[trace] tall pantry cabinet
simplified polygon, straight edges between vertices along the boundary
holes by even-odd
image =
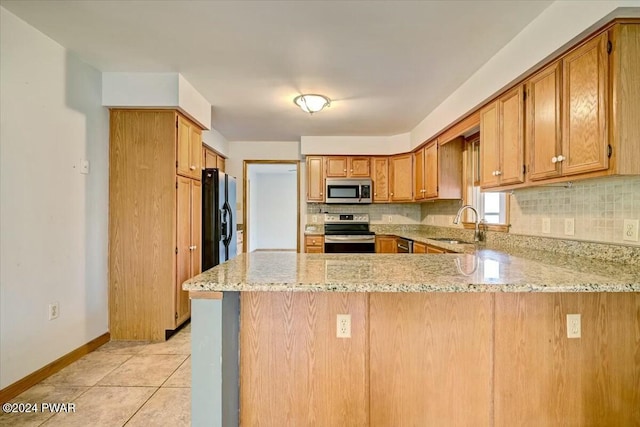
[[[115,340],[165,340],[169,334],[190,317],[189,294],[181,289],[181,282],[200,272],[201,246],[201,167],[202,155],[201,128],[175,110],[144,110],[112,109],[110,115],[109,262],[109,313],[111,338]]]

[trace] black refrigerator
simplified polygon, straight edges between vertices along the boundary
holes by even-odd
[[[236,256],[237,252],[236,223],[236,178],[228,175],[216,168],[203,169],[202,186],[202,272],[207,270]]]

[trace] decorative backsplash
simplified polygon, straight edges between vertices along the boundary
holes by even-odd
[[[640,245],[640,242],[623,240],[623,225],[625,219],[640,220],[640,176],[630,177],[611,177],[575,182],[572,186],[539,187],[514,191],[511,200],[511,228],[510,233],[526,235],[622,244]],[[565,235],[564,230],[566,218],[574,219],[574,235]],[[543,218],[550,218],[550,233],[543,233]]]
[[[623,227],[625,219],[640,219],[640,176],[629,177],[609,177],[575,182],[571,184],[557,184],[553,186],[543,186],[513,191],[511,198],[510,221],[511,226],[509,234],[516,235],[535,236],[607,243],[635,245],[640,246],[640,242],[623,240]],[[452,220],[461,205],[461,201],[440,201],[422,204],[422,224],[427,225],[454,227]],[[574,235],[564,234],[565,219],[574,219]],[[543,218],[548,218],[550,223],[550,233],[543,233]]]
[[[368,213],[370,217],[370,224],[421,224],[421,209],[419,204],[371,204],[353,205],[325,204],[307,203],[307,224],[321,224],[323,221],[323,213],[327,212],[332,213]]]

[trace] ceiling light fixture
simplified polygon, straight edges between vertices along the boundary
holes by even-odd
[[[330,106],[331,100],[323,95],[313,94],[303,94],[298,96],[293,100],[295,104],[299,106],[302,110],[311,114],[318,112],[325,108]]]

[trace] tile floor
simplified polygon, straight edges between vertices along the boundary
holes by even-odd
[[[118,341],[111,341],[19,395],[11,402],[40,403],[75,403],[75,413],[49,412],[0,414],[0,426],[147,426],[190,426],[190,398],[191,370],[190,323],[167,341],[159,343],[145,343]]]

